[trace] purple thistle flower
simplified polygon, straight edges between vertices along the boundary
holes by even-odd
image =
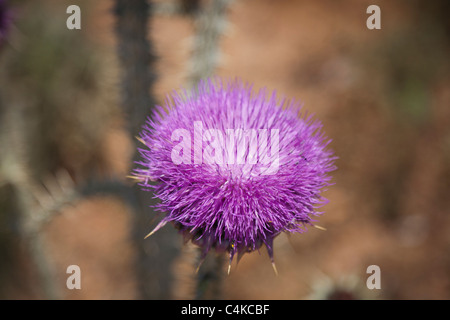
[[[12,20],[11,17],[11,13],[7,5],[6,0],[0,0],[0,46],[1,46],[6,38],[7,33]]]
[[[211,249],[229,252],[230,264],[235,254],[240,258],[245,253],[257,250],[264,244],[273,263],[273,239],[282,232],[304,232],[307,225],[313,225],[314,217],[321,213],[315,210],[328,201],[320,194],[322,189],[330,184],[329,172],[335,169],[333,152],[326,147],[330,142],[321,131],[322,125],[310,115],[301,115],[299,103],[277,99],[275,91],[267,100],[265,89],[254,94],[252,87],[239,81],[228,82],[208,80],[200,83],[196,90],[174,93],[163,107],[157,106],[152,119],[148,119],[139,138],[148,147],[139,150],[143,159],[136,163],[142,166],[133,172],[144,190],[153,190],[155,197],[161,199],[156,208],[166,214],[150,235],[170,221],[183,234],[186,241],[190,240],[202,248],[202,259]]]

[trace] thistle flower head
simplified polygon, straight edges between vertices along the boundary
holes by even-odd
[[[195,90],[175,93],[168,99],[164,107],[158,107],[141,132],[140,139],[147,147],[140,149],[141,159],[134,173],[143,189],[152,191],[160,201],[156,208],[164,213],[164,217],[153,232],[170,222],[183,234],[186,241],[190,240],[201,247],[205,256],[210,249],[229,252],[231,262],[234,256],[257,250],[264,244],[273,262],[273,239],[282,232],[296,233],[305,231],[307,225],[312,225],[318,213],[316,209],[327,201],[321,194],[321,190],[330,184],[329,172],[335,169],[333,152],[327,149],[329,141],[321,131],[322,125],[310,115],[302,114],[298,103],[278,99],[274,91],[269,97],[264,89],[254,93],[251,86],[238,81],[226,82],[209,80],[200,83]]]

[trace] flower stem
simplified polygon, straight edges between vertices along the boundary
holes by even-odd
[[[195,292],[195,299],[200,300],[211,299],[209,300],[220,299],[222,295],[222,286],[224,271],[223,267],[226,260],[224,254],[208,254],[202,263],[201,259],[202,255],[201,254],[201,250],[200,247],[197,251],[197,263],[202,265],[198,268],[196,285]]]

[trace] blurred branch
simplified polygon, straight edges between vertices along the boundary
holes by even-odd
[[[0,135],[3,139],[0,142],[1,148],[9,152],[1,154],[0,163],[1,173],[5,182],[11,185],[14,191],[16,206],[18,213],[15,217],[18,221],[19,231],[26,240],[26,245],[36,269],[43,291],[44,296],[48,299],[58,299],[60,295],[54,280],[55,279],[53,269],[48,260],[44,247],[44,241],[41,233],[37,232],[42,225],[42,221],[46,219],[40,220],[42,212],[35,212],[35,204],[32,191],[30,193],[30,186],[34,184],[29,166],[29,160],[27,156],[25,138],[24,134],[27,128],[23,117],[24,109],[24,105],[17,105],[13,107],[0,108],[3,113],[1,117],[2,122],[0,127],[2,131]],[[46,218],[50,217],[50,213]]]
[[[158,3],[153,3],[151,8],[150,10],[150,14],[166,16],[170,16],[177,15],[182,13],[182,7],[179,2],[160,2]]]
[[[0,170],[1,184],[10,186],[13,191],[13,199],[7,200],[14,202],[15,211],[13,217],[17,222],[19,228],[18,232],[25,241],[26,246],[36,270],[42,290],[45,299],[61,299],[61,294],[55,281],[55,275],[54,268],[46,250],[43,228],[68,205],[73,205],[80,200],[93,195],[104,194],[112,194],[122,197],[127,203],[132,204],[136,203],[135,197],[128,184],[114,179],[108,180],[97,178],[91,179],[77,187],[66,170],[60,170],[53,176],[48,176],[43,183],[37,182],[31,173],[30,162],[26,146],[26,119],[23,115],[23,106],[17,105],[12,108],[0,108],[0,148],[9,152],[0,153]]]
[[[31,165],[33,165],[27,143],[27,135],[30,131],[27,121],[25,104],[18,103],[13,106],[3,106],[0,100],[0,149],[9,151],[0,153],[0,180],[2,185],[8,185],[12,190],[12,196],[7,199],[15,209],[11,217],[18,226],[18,233],[23,239],[34,266],[41,285],[43,295],[45,299],[61,299],[61,294],[55,281],[55,275],[54,268],[46,250],[43,228],[67,205],[72,205],[77,201],[91,195],[102,192],[119,194],[132,204],[129,193],[123,191],[130,188],[122,182],[98,180],[89,182],[77,187],[71,177],[66,170],[59,170],[54,176],[49,175],[42,184],[33,177]]]
[[[81,198],[81,196],[76,189],[74,182],[66,170],[60,170],[55,177],[49,177],[42,186],[40,185],[32,185],[25,188],[28,194],[37,201],[38,205],[31,211],[25,225],[28,234],[34,234],[39,232],[45,224],[51,221],[53,217],[61,211],[67,205],[73,204]]]
[[[149,1],[143,0],[115,0],[115,13],[117,18],[116,25],[116,32],[118,40],[118,48],[117,52],[122,69],[122,79],[121,83],[122,103],[121,103],[124,113],[127,118],[130,132],[133,137],[137,135],[155,101],[150,94],[151,85],[154,83],[156,76],[150,69],[156,58],[150,45],[147,32],[149,20]]]
[[[156,59],[148,35],[149,22],[152,16],[148,13],[152,6],[150,1],[142,0],[115,0],[116,28],[116,33],[118,41],[118,55],[122,70],[122,107],[128,122],[129,133],[135,142],[141,128],[155,103],[155,99],[151,95],[151,89],[156,77],[153,71],[153,65]],[[133,190],[135,196],[134,215],[134,227],[133,236],[138,255],[136,267],[137,282],[140,287],[140,294],[143,299],[167,299],[171,296],[170,291],[172,276],[169,267],[178,253],[175,239],[176,233],[169,228],[163,229],[150,239],[143,240],[150,228],[150,221],[155,215],[150,208],[150,200],[152,196],[149,192],[142,192],[138,185],[134,185]],[[134,161],[138,160],[137,144],[135,146]]]

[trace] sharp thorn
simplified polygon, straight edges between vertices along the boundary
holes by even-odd
[[[149,237],[161,228],[168,222],[163,220],[151,231],[151,232],[144,237],[144,239],[148,238]]]
[[[195,271],[196,274],[198,274],[199,270],[205,259],[203,258],[202,258],[197,267]]]

